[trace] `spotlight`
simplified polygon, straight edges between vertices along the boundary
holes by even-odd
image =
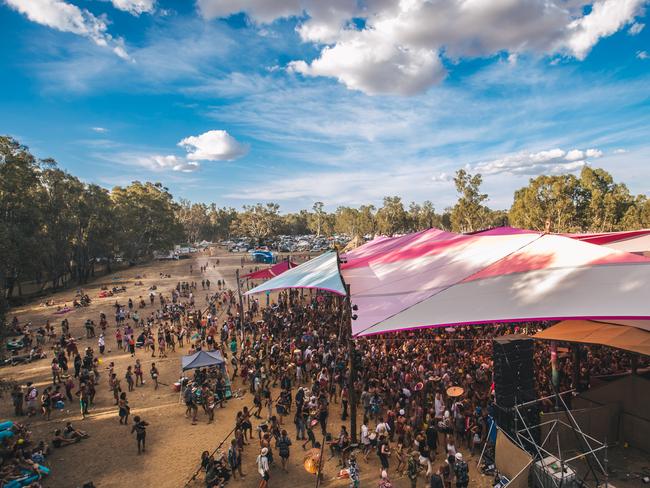
[[[352,310],[357,311],[358,309],[358,307],[355,303],[352,307]]]
[[[351,316],[352,320],[357,320],[358,316],[355,314]]]

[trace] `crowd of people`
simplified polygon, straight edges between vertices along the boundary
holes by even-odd
[[[313,291],[283,291],[265,307],[253,298],[240,307],[237,295],[220,278],[216,284],[201,276],[200,281],[178,282],[168,297],[152,288],[147,301],[141,297],[122,304],[116,299],[112,324],[104,313],[85,322],[86,338],[94,344],[79,350],[79,339],[72,336],[67,318],[60,322],[60,334],[50,322],[37,328],[14,319],[12,327],[22,332],[25,343],[52,344],[52,385],[39,390],[32,384],[16,385],[11,395],[16,416],[41,416],[47,421],[67,404],[77,402],[82,419],[92,412],[98,387],[111,390],[118,424],[129,425],[137,441],[137,453],[146,453],[146,431],[149,423],[139,416],[131,416],[130,393],[141,388],[157,389],[161,383],[155,361],[144,367],[144,358],[166,358],[168,353],[190,354],[202,350],[220,350],[228,367],[199,368],[178,382],[188,422],[197,425],[201,411],[207,423],[213,423],[216,411],[234,395],[248,395],[221,450],[203,452],[200,465],[208,488],[245,476],[244,453],[253,449],[261,488],[269,486],[277,470],[288,471],[290,454],[298,449],[305,463],[320,467],[334,459],[352,487],[359,487],[362,473],[375,472],[376,485],[382,488],[392,487],[391,478],[406,477],[412,487],[465,488],[470,481],[469,458],[474,458],[493,441],[493,389],[492,338],[507,334],[530,331],[548,324],[532,323],[434,329],[354,340],[353,362],[357,380],[351,383],[350,350],[340,297]],[[595,375],[618,373],[631,367],[628,355],[605,348],[585,348],[579,380],[584,389]],[[34,448],[38,446],[45,461],[47,443],[32,446],[25,435],[2,439],[2,447],[15,467],[6,476],[17,476],[34,463]],[[538,395],[547,396],[551,390],[548,346],[536,342],[535,370]],[[83,440],[88,434],[70,426],[54,432],[51,443],[57,449]],[[560,355],[558,366],[561,392],[575,387],[571,354]],[[118,352],[128,352],[133,362],[118,369],[107,357],[113,344]],[[352,398],[356,399],[357,432],[349,432]],[[199,289],[208,293],[200,306],[196,298]],[[553,409],[552,402],[541,403],[543,409]],[[201,275],[208,271],[208,263],[199,267]],[[110,330],[115,342],[107,339]]]

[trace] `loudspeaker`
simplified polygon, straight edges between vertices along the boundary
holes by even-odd
[[[534,365],[533,361],[534,343],[531,337],[518,335],[510,335],[493,339],[494,382],[495,390],[495,418],[497,425],[512,437],[516,439],[516,431],[525,427],[513,407],[524,403],[531,402],[536,399],[534,380]],[[539,423],[539,409],[535,403],[520,409],[520,413],[524,418],[526,425],[530,427]],[[538,432],[532,434],[537,437]]]

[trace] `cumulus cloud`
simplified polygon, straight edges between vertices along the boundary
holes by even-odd
[[[178,145],[184,148],[188,151],[187,159],[191,161],[229,161],[234,160],[244,155],[248,152],[248,146],[240,143],[224,130],[211,130],[200,135],[187,137],[181,140]]]
[[[577,59],[584,59],[594,45],[598,42],[600,38],[612,35],[635,18],[640,12],[644,0],[601,0],[594,3],[590,13],[573,21],[569,25],[570,35],[567,44]]]
[[[595,149],[582,150],[576,149],[566,151],[558,148],[536,152],[521,152],[508,155],[498,159],[478,163],[469,167],[470,171],[480,173],[484,175],[494,175],[507,173],[517,175],[559,174],[574,171],[583,167],[591,159],[601,158],[603,154],[601,150]]]
[[[110,0],[114,7],[120,10],[125,11],[133,15],[138,16],[144,13],[152,13],[155,7],[156,0]]]
[[[121,39],[112,37],[107,31],[107,22],[103,16],[97,17],[87,10],[61,0],[4,0],[10,7],[24,15],[30,20],[37,23],[60,31],[73,33],[91,39],[96,45],[110,48],[115,54],[124,59],[130,59]]]
[[[174,155],[149,155],[136,158],[136,163],[139,165],[154,171],[165,171],[170,170],[180,172],[192,172],[199,169],[199,163],[186,161],[185,159]]]
[[[251,0],[243,5],[238,0],[198,0],[199,9],[207,19],[244,11],[255,23],[269,23],[276,19],[293,16],[300,18],[297,30],[303,41],[318,44],[322,50],[313,61],[295,60],[288,65],[289,70],[308,76],[323,76],[335,78],[348,87],[371,95],[384,94],[410,95],[423,92],[443,79],[446,72],[440,56],[451,59],[483,57],[506,53],[509,60],[515,62],[518,54],[528,52],[545,55],[564,54],[584,59],[599,40],[614,33],[632,23],[631,32],[640,31],[642,24],[633,24],[646,0],[588,0],[584,2],[561,0],[406,0],[399,1],[369,0],[362,2],[354,0]]]

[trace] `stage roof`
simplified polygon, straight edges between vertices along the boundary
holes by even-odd
[[[340,267],[343,280],[350,285],[352,303],[358,307],[352,326],[353,335],[358,336],[436,326],[534,320],[584,319],[627,320],[650,319],[650,309],[647,305],[647,291],[650,287],[650,259],[558,235],[519,230],[471,235],[460,235],[436,229],[391,238],[379,237],[343,255]],[[289,271],[250,291],[254,293],[276,288],[305,287],[321,288],[343,294],[335,253],[329,253]]]
[[[535,335],[535,339],[551,340],[601,345],[650,356],[650,321],[643,322],[642,327],[595,321],[579,320],[565,320]]]

